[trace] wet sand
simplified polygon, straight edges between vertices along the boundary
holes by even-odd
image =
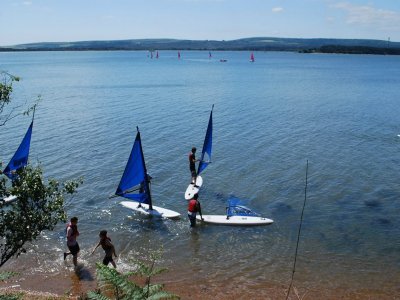
[[[285,299],[288,286],[276,283],[253,284],[240,285],[230,282],[223,283],[223,281],[217,283],[210,281],[205,278],[201,280],[190,278],[183,280],[177,281],[173,273],[170,272],[154,277],[153,283],[164,283],[166,290],[179,296],[183,299],[192,299],[196,300],[205,299],[219,299],[223,300],[234,299],[252,299],[256,300],[275,299]],[[57,295],[66,297],[70,299],[75,299],[89,291],[96,289],[95,270],[94,268],[83,266],[78,272],[74,272],[72,268],[64,273],[48,274],[39,274],[25,275],[19,270],[20,274],[4,282],[0,282],[0,295],[6,291],[23,291],[32,292],[34,296],[41,293],[45,296]],[[328,287],[301,287],[294,285],[298,295],[292,290],[291,295],[289,299],[390,299],[400,299],[400,286],[397,290],[391,291],[381,291],[364,289],[358,290],[351,290],[331,289]],[[4,267],[4,272],[8,269]]]

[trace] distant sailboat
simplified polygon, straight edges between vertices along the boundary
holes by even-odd
[[[156,55],[156,59],[160,58],[159,57],[159,52],[157,50]]]
[[[151,51],[151,59],[153,59],[153,51]]]
[[[207,129],[204,141],[203,146],[202,152],[197,172],[196,182],[194,185],[193,183],[189,184],[185,193],[185,199],[190,200],[195,194],[199,192],[199,190],[203,183],[203,179],[200,175],[201,172],[205,170],[205,169],[211,161],[212,145],[213,120],[212,116],[214,105],[212,105],[212,110],[211,110]]]
[[[178,51],[178,59],[182,58],[181,57],[180,51]]]
[[[209,59],[213,58],[212,57],[212,55],[210,51],[209,52]]]
[[[139,129],[137,127],[137,133],[133,147],[123,174],[117,189],[115,195],[132,200],[133,201],[122,201],[121,205],[128,208],[147,215],[166,218],[176,218],[180,216],[180,214],[174,211],[155,206],[152,204],[152,200],[150,186],[150,177],[147,172],[142,147]]]
[[[250,62],[255,62],[255,60],[253,52],[252,52],[250,56]]]
[[[14,180],[16,176],[16,171],[27,166],[28,162],[30,147],[34,118],[34,112],[33,117],[30,125],[24,137],[15,153],[6,167],[3,172],[9,179]],[[11,202],[17,199],[17,197],[12,195],[3,199],[6,202]]]

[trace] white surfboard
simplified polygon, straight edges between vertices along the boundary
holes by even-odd
[[[202,222],[206,223],[223,225],[244,226],[269,225],[268,224],[273,224],[273,220],[271,219],[261,217],[251,216],[231,216],[228,220],[226,215],[203,215],[203,220]],[[200,215],[197,215],[196,218],[201,221],[201,219]]]
[[[17,200],[17,196],[11,195],[5,198],[3,198],[3,201],[7,204],[8,204]]]
[[[149,205],[147,204],[143,204],[143,202],[139,208],[139,202],[127,201],[122,201],[120,204],[127,208],[128,208],[143,214],[161,218],[179,218],[180,214],[177,212],[167,209],[156,206],[153,205],[153,209],[149,211]]]
[[[199,174],[196,178],[196,186],[193,184],[192,183],[188,185],[188,186],[185,193],[185,199],[188,200],[192,199],[195,194],[199,192],[199,190],[203,183],[203,180],[201,176]]]

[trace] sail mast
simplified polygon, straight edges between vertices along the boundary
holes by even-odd
[[[144,168],[144,180],[143,182],[146,194],[148,198],[148,203],[150,211],[151,210],[153,209],[152,205],[151,190],[150,192],[149,182],[144,156],[142,146],[140,132],[138,127],[137,125],[137,130],[139,138],[140,145],[140,149],[141,157]]]

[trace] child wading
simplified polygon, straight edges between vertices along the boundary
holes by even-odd
[[[114,255],[115,259],[117,256],[115,252],[115,248],[113,244],[111,243],[111,239],[107,236],[107,232],[106,230],[102,230],[99,234],[100,240],[96,247],[93,249],[92,254],[94,253],[97,248],[101,245],[103,249],[105,252],[105,256],[103,260],[103,264],[107,266],[110,262],[116,269],[116,265],[114,261],[112,256]]]
[[[79,245],[77,241],[77,236],[79,236],[79,232],[77,226],[78,219],[77,217],[73,217],[70,219],[70,223],[68,223],[66,228],[67,240],[67,246],[70,251],[71,252],[65,253],[64,254],[64,260],[65,260],[67,256],[71,254],[73,257],[73,263],[76,268],[77,266],[77,257],[80,250]]]
[[[188,217],[190,221],[190,227],[195,227],[196,225],[196,217],[197,213],[199,213],[202,221],[203,219],[200,203],[198,200],[198,193],[196,193],[193,197],[188,203]]]

